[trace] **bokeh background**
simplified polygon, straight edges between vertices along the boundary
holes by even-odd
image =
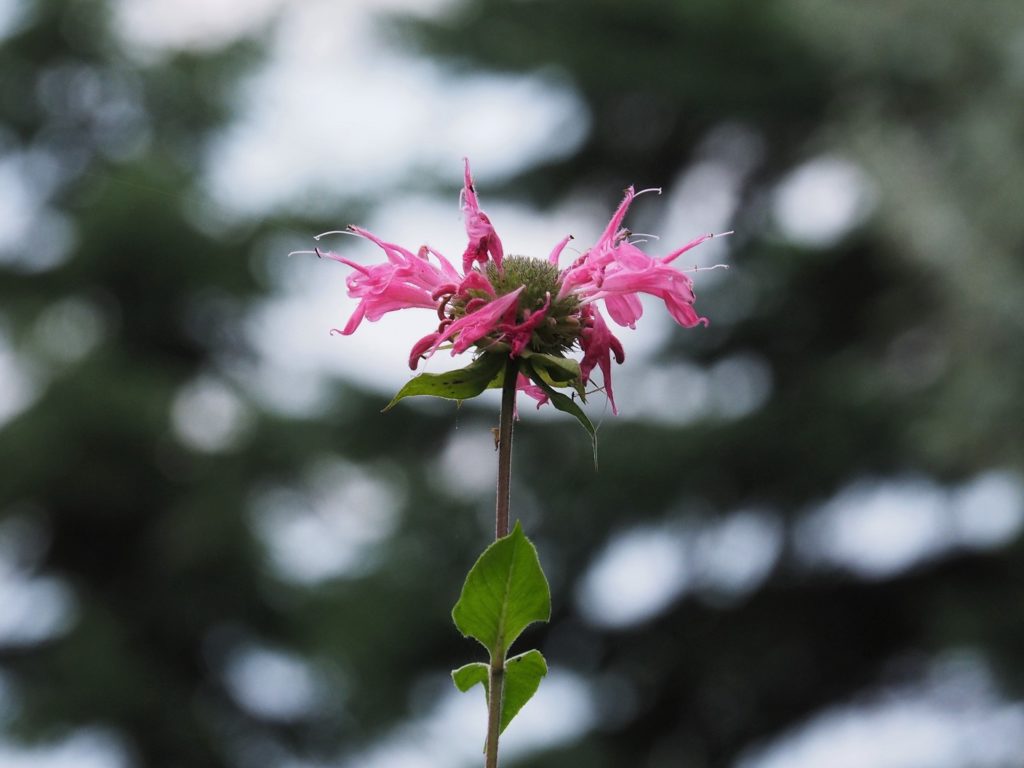
[[[342,265],[286,253],[311,246],[311,234],[357,222],[411,248],[426,242],[455,257],[465,243],[457,201],[463,155],[472,159],[483,203],[510,251],[543,256],[567,232],[583,248],[597,236],[628,183],[665,189],[634,204],[631,229],[660,235],[665,250],[706,231],[737,230],[692,252],[696,267],[725,262],[731,269],[695,273],[699,308],[711,327],[682,331],[653,306],[636,331],[622,332],[628,363],[615,371],[620,417],[595,396],[602,465],[595,473],[586,436],[569,418],[524,406],[516,437],[514,512],[537,543],[554,591],[554,617],[520,641],[543,650],[553,671],[503,740],[508,767],[1005,768],[1024,765],[1024,9],[1020,1],[859,3],[812,0],[336,0],[3,0],[0,4],[0,764],[6,768],[455,768],[480,764],[483,697],[454,691],[447,670],[482,655],[448,620],[463,577],[492,530],[495,402],[383,404],[408,377],[406,350],[431,321],[425,313],[398,313],[347,338],[329,335],[351,312]],[[339,237],[330,244],[354,258],[378,258],[366,244]]]

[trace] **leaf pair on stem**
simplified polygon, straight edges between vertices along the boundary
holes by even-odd
[[[549,620],[551,611],[550,590],[535,548],[525,535],[518,521],[510,534],[495,541],[486,549],[468,573],[461,595],[452,612],[453,621],[464,636],[476,639],[490,654],[490,663],[474,662],[454,670],[451,675],[455,684],[463,693],[481,682],[489,699],[491,675],[496,671],[503,679],[499,733],[503,731],[527,701],[534,695],[547,671],[547,665],[541,653],[534,649],[508,659],[508,650],[526,627],[535,622]]]

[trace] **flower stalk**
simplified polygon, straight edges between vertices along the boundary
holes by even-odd
[[[506,364],[502,387],[502,398],[497,441],[498,461],[495,524],[495,541],[508,536],[509,526],[512,444],[516,394],[519,371],[518,361],[511,357]],[[488,722],[485,752],[485,768],[498,768],[498,744],[501,728],[502,706],[505,666],[505,655],[502,648],[501,652],[492,654],[488,671]]]
[[[501,711],[504,683],[504,654],[497,654],[491,661],[488,672],[488,718],[487,737],[485,749],[485,768],[498,768],[498,745],[501,728]]]
[[[498,461],[495,525],[495,540],[507,536],[509,532],[509,519],[513,426],[515,411],[516,392],[519,366],[517,360],[511,358],[506,365],[502,389],[502,399],[497,443]]]

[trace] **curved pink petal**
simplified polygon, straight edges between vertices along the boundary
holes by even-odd
[[[662,297],[670,314],[679,325],[689,328],[702,323],[706,328],[709,323],[708,319],[697,314],[690,301],[683,300],[679,300],[674,296],[669,293]]]
[[[462,279],[446,260],[425,247],[414,253],[400,246],[384,241],[369,231],[353,226],[348,230],[374,243],[384,251],[387,260],[377,264],[363,265],[333,253],[326,253],[327,257],[352,267],[355,271],[346,278],[349,297],[360,299],[359,305],[341,332],[347,336],[356,330],[363,319],[373,322],[389,312],[410,308],[436,309],[439,302],[438,290]],[[437,255],[440,267],[429,260],[430,254]]]
[[[646,293],[662,299],[673,318],[683,327],[691,327],[707,320],[697,315],[692,306],[695,300],[690,277],[658,260],[652,260],[648,268],[637,271],[609,269],[606,273],[600,289],[587,296],[590,301],[603,299],[613,320],[621,325],[631,325],[641,316],[632,310],[642,307],[637,300],[637,293]]]
[[[441,344],[450,339],[454,339],[452,355],[463,352],[482,338],[497,330],[499,324],[507,322],[506,315],[517,306],[519,295],[525,288],[521,287],[496,299],[450,324],[438,337],[424,356],[432,354]]]
[[[696,238],[679,249],[670,253],[661,259],[662,262],[667,264],[674,260],[679,256],[684,253],[699,245],[705,241],[715,236],[714,233],[707,233]]]
[[[351,335],[358,327],[364,318],[365,314],[365,302],[360,302],[356,309],[350,317],[345,326],[341,330],[333,329],[343,335]]]
[[[636,197],[635,188],[631,186],[626,189],[624,198],[610,219],[604,231],[595,244],[594,249],[597,250],[614,245],[620,233],[625,216],[634,198]]]
[[[551,295],[547,294],[545,304],[540,308],[528,314],[520,324],[501,328],[504,338],[510,345],[511,349],[510,353],[513,357],[520,355],[532,339],[534,331],[545,318],[551,303]]]
[[[354,225],[348,225],[347,230],[374,243],[384,250],[388,260],[394,263],[404,263],[405,260],[413,257],[413,252],[395,244],[386,242],[367,230]]]
[[[470,290],[482,291],[493,297],[496,296],[495,289],[485,275],[478,271],[474,270],[470,270],[461,281],[458,287],[458,293],[464,293]]]
[[[562,252],[570,240],[574,239],[573,235],[568,235],[555,246],[549,255],[548,259],[549,263],[557,265]]]
[[[436,258],[441,265],[442,272],[450,276],[453,282],[458,280],[460,276],[459,274],[449,260],[440,253],[431,247],[427,246],[422,247]]]
[[[517,390],[522,392],[533,399],[537,401],[537,407],[538,409],[549,401],[549,396],[544,390],[535,384],[526,376],[520,373],[517,378]]]
[[[618,325],[635,329],[636,321],[643,315],[643,307],[638,297],[633,293],[624,293],[620,294],[611,294],[604,297],[605,304],[610,316]]]
[[[440,333],[434,332],[424,337],[415,343],[410,351],[409,360],[409,365],[410,369],[415,370],[418,366],[420,359],[429,356],[426,351],[431,349],[436,343]]]

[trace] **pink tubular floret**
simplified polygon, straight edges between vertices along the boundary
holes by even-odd
[[[410,369],[415,370],[418,366],[419,360],[426,356],[427,350],[431,349],[437,342],[440,332],[434,332],[424,337],[415,343],[410,351],[409,362]]]
[[[707,324],[707,319],[699,316],[691,307],[695,299],[690,278],[668,264],[712,235],[703,235],[660,259],[649,256],[627,239],[629,232],[621,226],[632,200],[638,195],[631,186],[595,245],[563,273],[559,298],[574,291],[585,304],[603,300],[610,317],[618,325],[633,328],[644,312],[638,294],[645,293],[662,299],[674,320],[683,327],[691,327],[699,323]]]
[[[364,318],[372,322],[389,312],[414,307],[435,309],[439,300],[434,296],[440,289],[463,279],[446,260],[424,246],[417,254],[395,244],[383,241],[371,232],[352,225],[347,231],[374,243],[384,251],[387,261],[367,267],[331,252],[322,255],[352,267],[355,271],[347,278],[348,296],[360,299],[360,303],[340,333],[348,336],[356,330]],[[430,263],[429,254],[434,254],[440,266]]]
[[[585,314],[590,323],[581,333],[580,345],[585,355],[580,363],[581,374],[584,384],[588,383],[594,367],[599,367],[602,373],[604,390],[612,410],[613,414],[617,415],[617,408],[614,399],[611,380],[611,357],[613,354],[618,365],[624,362],[625,356],[621,343],[611,332],[595,305],[591,304],[584,307]]]
[[[532,339],[535,330],[545,318],[551,303],[551,295],[547,294],[545,304],[540,308],[528,314],[520,324],[500,327],[503,335],[510,345],[511,349],[510,354],[514,357],[520,356]]]
[[[451,323],[440,335],[423,356],[429,356],[443,343],[450,339],[454,340],[452,351],[453,355],[464,352],[478,341],[496,330],[499,325],[509,321],[508,315],[514,316],[520,294],[523,290],[522,286],[514,291],[497,298]]]
[[[462,192],[463,208],[466,215],[466,231],[470,241],[463,255],[463,271],[468,274],[475,263],[486,264],[489,257],[500,270],[503,256],[503,246],[488,216],[480,210],[472,179],[469,161],[465,159],[464,187]]]

